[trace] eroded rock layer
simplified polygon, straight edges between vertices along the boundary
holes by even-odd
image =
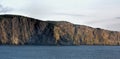
[[[43,21],[27,17],[15,15],[0,15],[0,43],[1,45],[5,44],[10,45],[120,45],[120,32],[112,31],[110,31],[98,28],[94,28],[82,25],[76,25],[68,22],[62,21]]]

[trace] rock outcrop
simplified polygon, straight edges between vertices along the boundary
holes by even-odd
[[[82,25],[77,25],[64,21],[43,21],[32,18],[16,15],[0,15],[0,45],[120,45],[120,32],[115,31],[111,31],[98,28],[94,28]]]

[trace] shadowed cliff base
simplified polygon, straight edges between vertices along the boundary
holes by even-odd
[[[82,25],[77,25],[64,21],[43,21],[36,19],[28,17],[16,15],[0,15],[0,45],[120,45],[120,32],[115,31],[111,31],[98,28],[94,28]]]

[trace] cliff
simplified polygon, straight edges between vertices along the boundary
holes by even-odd
[[[98,28],[94,28],[82,25],[77,25],[64,21],[43,21],[36,19],[23,16],[15,15],[0,15],[0,45],[7,45],[5,44],[10,45],[120,45],[120,32],[106,30]]]

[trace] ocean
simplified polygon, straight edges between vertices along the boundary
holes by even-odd
[[[9,46],[0,46],[0,59],[120,59],[120,46],[83,46],[85,45],[77,46],[11,46],[7,45]]]

